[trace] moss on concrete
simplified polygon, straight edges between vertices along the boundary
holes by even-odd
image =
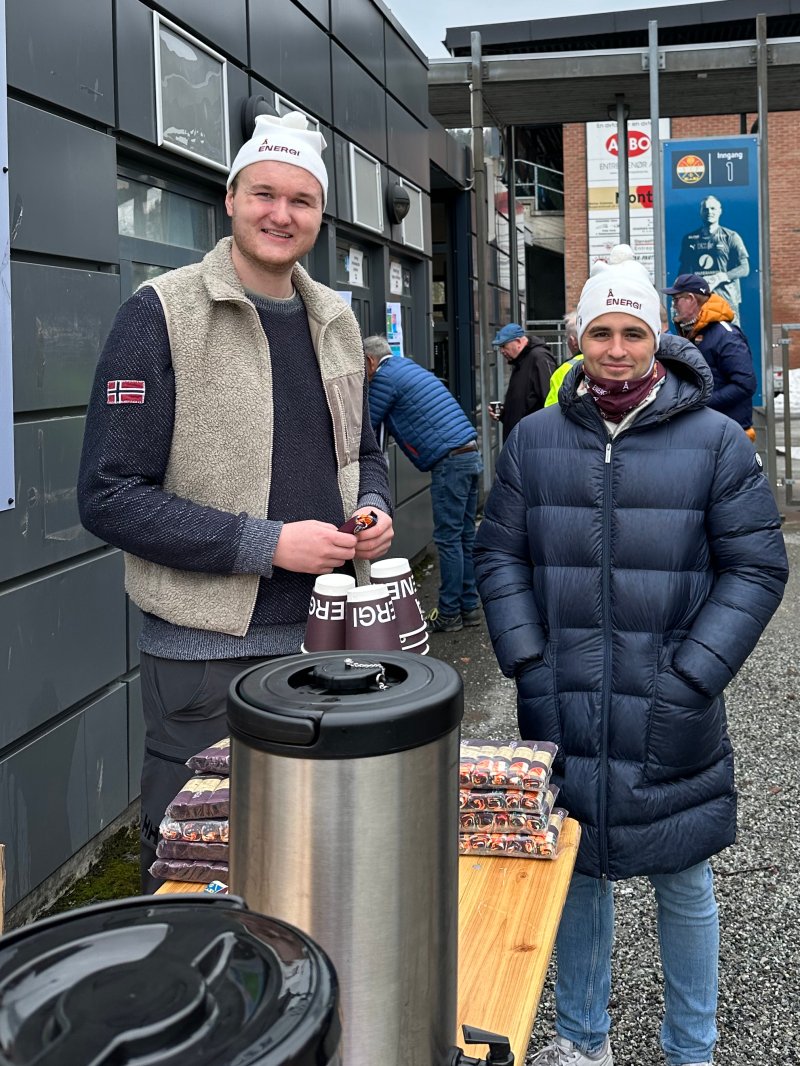
[[[109,838],[102,847],[98,858],[86,875],[73,883],[40,918],[47,917],[80,907],[105,901],[140,895],[139,858],[139,827],[129,827]]]

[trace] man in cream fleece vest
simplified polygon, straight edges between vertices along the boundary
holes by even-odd
[[[142,886],[151,892],[159,885],[149,872],[165,807],[188,778],[185,759],[224,735],[227,684],[253,660],[299,652],[314,576],[351,566],[361,581],[367,580],[369,561],[386,553],[392,540],[391,502],[385,463],[369,423],[362,340],[352,312],[334,292],[313,281],[298,264],[317,239],[327,192],[322,135],[307,130],[304,118],[295,112],[281,120],[260,116],[253,136],[238,153],[229,176],[226,206],[234,230],[198,263],[163,275],[141,287],[120,309],[99,362],[88,412],[78,491],[82,521],[89,530],[126,553],[126,588],[145,618],[139,640],[146,737],[142,784]],[[377,526],[356,536],[337,531],[347,518],[366,505],[378,514]]]

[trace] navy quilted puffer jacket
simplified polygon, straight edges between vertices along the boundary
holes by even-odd
[[[612,440],[592,399],[575,392],[583,370],[573,369],[559,393],[559,403],[520,422],[504,448],[476,543],[475,564],[490,634],[503,673],[517,678],[519,726],[522,738],[555,741],[560,747],[553,778],[561,789],[560,801],[583,826],[577,869],[586,874],[617,879],[648,873],[677,872],[703,860],[734,841],[736,816],[733,764],[722,692],[746,659],[781,600],[788,570],[777,508],[750,441],[735,422],[705,407],[712,388],[711,373],[693,346],[671,344],[658,355],[669,372],[654,402]]]

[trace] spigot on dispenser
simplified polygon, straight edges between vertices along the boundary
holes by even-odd
[[[447,1066],[514,1066],[515,1057],[511,1049],[508,1037],[466,1025],[462,1025],[464,1043],[468,1045],[481,1044],[488,1044],[489,1050],[485,1059],[479,1059],[467,1055],[459,1048],[453,1048]]]

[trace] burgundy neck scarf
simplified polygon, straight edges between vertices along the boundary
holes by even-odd
[[[664,379],[666,372],[661,363],[655,360],[653,366],[642,378],[631,380],[609,380],[590,376],[584,371],[587,388],[600,409],[605,420],[617,423],[642,402],[654,386]]]

